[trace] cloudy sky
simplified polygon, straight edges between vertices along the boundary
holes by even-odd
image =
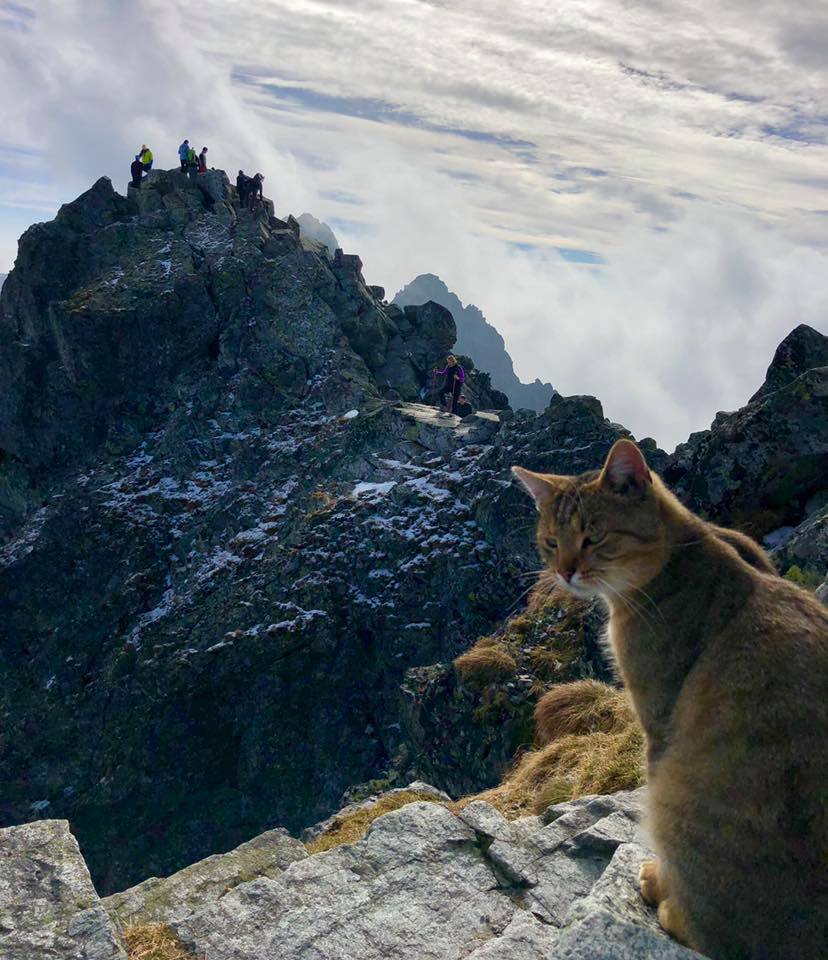
[[[828,332],[828,9],[823,0],[730,0],[497,0],[176,0],[0,0],[0,273],[11,267],[19,234],[106,173],[124,190],[131,158],[143,141],[153,146],[157,165],[174,166],[181,138],[209,145],[212,163],[227,170],[261,170],[280,214],[310,212],[331,224],[347,251],[361,254],[367,280],[394,292],[420,272],[437,272],[465,302],[475,302],[503,333],[522,379],[548,379],[564,393],[592,393],[601,399],[608,416],[670,448],[711,421],[717,409],[735,409],[758,387],[777,342],[800,321]]]

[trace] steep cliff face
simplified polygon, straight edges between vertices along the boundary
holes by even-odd
[[[457,326],[456,352],[470,355],[481,369],[489,372],[493,386],[508,397],[512,407],[532,409],[539,412],[547,406],[554,392],[552,385],[537,380],[529,384],[521,382],[514,371],[512,358],[506,350],[503,338],[496,328],[489,323],[481,311],[473,304],[464,305],[439,277],[432,274],[424,274],[417,277],[396,294],[393,302],[402,306],[425,303],[430,300],[442,305],[450,311]]]
[[[362,280],[358,257],[327,258],[301,242],[296,224],[238,210],[234,191],[219,170],[193,184],[175,172],[159,171],[123,198],[103,179],[50,222],[29,229],[0,301],[0,495],[5,543],[0,548],[0,714],[4,736],[0,814],[6,824],[46,815],[69,818],[102,890],[172,870],[278,823],[296,830],[334,810],[345,787],[384,772],[401,741],[399,687],[408,668],[451,659],[499,621],[522,589],[516,575],[534,564],[529,506],[508,480],[511,462],[582,469],[604,454],[616,433],[604,428],[594,447],[560,457],[545,455],[546,421],[489,414],[462,422],[416,404],[421,374],[451,348],[456,334],[450,314],[437,304],[386,309]],[[575,400],[548,418],[588,416],[604,421],[596,402]]]

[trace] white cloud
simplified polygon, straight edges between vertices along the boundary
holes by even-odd
[[[828,64],[819,54],[827,20],[822,2],[801,2],[794,13],[770,2],[686,0],[680,5],[651,0],[564,0],[552,7],[544,0],[457,0],[449,5],[410,0],[282,0],[278,2],[39,0],[35,16],[11,31],[0,23],[3,142],[39,152],[42,167],[0,155],[0,269],[6,269],[25,203],[34,220],[106,172],[123,188],[132,155],[144,140],[152,145],[160,165],[172,166],[181,137],[208,144],[216,166],[262,170],[278,209],[336,221],[339,239],[363,257],[369,278],[393,292],[420,271],[438,272],[464,299],[476,302],[500,328],[523,376],[550,379],[565,392],[591,392],[602,398],[608,415],[668,446],[709,422],[716,409],[737,406],[756,388],[778,340],[799,321],[825,324],[828,128]],[[607,261],[602,269],[567,264],[554,248],[594,251]]]

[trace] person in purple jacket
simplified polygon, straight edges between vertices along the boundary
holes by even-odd
[[[465,373],[462,366],[458,363],[457,358],[453,355],[448,355],[446,363],[446,367],[442,370],[433,371],[438,375],[447,377],[446,378],[441,394],[448,394],[447,413],[452,414],[457,404],[465,378]]]

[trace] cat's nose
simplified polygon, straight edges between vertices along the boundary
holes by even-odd
[[[571,568],[567,569],[563,569],[558,571],[559,575],[567,582],[571,581],[576,572],[575,568]]]

